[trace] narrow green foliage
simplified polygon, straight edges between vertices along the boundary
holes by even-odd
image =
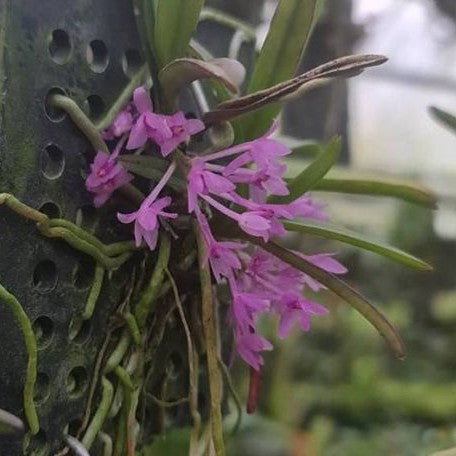
[[[321,269],[290,251],[272,242],[266,243],[257,238],[249,236],[249,240],[280,259],[285,262],[315,279],[348,303],[363,316],[367,321],[371,323],[384,338],[395,355],[400,359],[405,358],[405,349],[402,341],[398,333],[389,321],[372,305],[361,295],[346,283],[337,277]]]
[[[154,43],[156,56],[160,69],[173,60],[185,56],[191,38],[196,28],[204,0],[157,0],[157,7],[155,14]]]
[[[254,41],[256,40],[256,32],[254,27],[232,15],[228,14],[223,11],[213,8],[209,7],[205,7],[201,12],[200,21],[206,20],[210,20],[218,23],[228,28],[232,28],[233,30],[242,32],[247,39]]]
[[[333,60],[326,63],[304,73],[292,78],[251,94],[225,101],[216,106],[216,108],[204,114],[203,119],[207,125],[225,120],[230,120],[245,114],[260,110],[260,109],[278,102],[297,97],[306,91],[337,77],[352,77],[361,73],[367,68],[382,64],[387,60],[384,56],[378,55],[350,55]],[[242,123],[238,122],[235,124],[250,127],[244,119]],[[268,126],[273,122],[271,117],[265,120]],[[267,130],[264,127],[262,131]],[[250,133],[248,138],[251,138]]]
[[[221,83],[228,90],[232,93],[239,93],[238,85],[241,78],[245,77],[245,70],[241,63],[234,60],[222,59],[207,62],[199,59],[189,58],[181,58],[172,61],[161,70],[159,76],[161,88],[164,96],[170,102],[175,103],[181,90],[195,81],[206,79],[215,80]],[[220,61],[226,64],[223,68],[219,64]]]
[[[435,195],[429,190],[417,184],[394,179],[365,179],[357,178],[353,179],[337,178],[325,178],[316,183],[313,189],[319,191],[376,196],[391,197],[406,201],[407,202],[432,209],[437,209],[437,200]]]
[[[315,186],[328,172],[337,160],[341,149],[341,143],[340,138],[335,138],[326,145],[321,147],[321,151],[312,163],[308,166],[295,178],[290,181],[288,185],[289,195],[279,197],[271,198],[271,202],[278,203],[287,203],[292,201],[301,196]]]
[[[425,262],[399,249],[380,242],[371,240],[364,236],[354,232],[325,224],[321,224],[314,222],[306,222],[284,221],[285,230],[290,231],[303,233],[317,236],[346,243],[359,248],[373,252],[379,255],[414,269],[422,271],[426,271],[433,270],[431,266]]]
[[[276,10],[267,36],[255,65],[253,73],[247,89],[248,93],[253,93],[272,86],[288,79],[294,75],[301,57],[307,44],[315,21],[317,0],[281,0]],[[270,106],[242,119],[244,130],[247,134],[244,139],[251,139],[258,136],[266,131],[272,120],[279,112],[279,106]]]
[[[432,116],[442,124],[448,128],[455,133],[456,133],[456,116],[447,112],[436,107],[430,107],[429,110]]]
[[[320,153],[321,149],[321,145],[316,142],[306,142],[306,143],[291,147],[292,152],[293,153],[289,156],[297,159],[302,157],[306,158],[315,156]]]
[[[169,162],[160,158],[146,155],[126,155],[120,157],[119,160],[127,170],[142,177],[158,182],[169,165]],[[166,184],[174,190],[181,192],[184,191],[186,187],[184,181],[175,176],[171,176],[171,177]]]
[[[0,300],[10,308],[19,324],[21,331],[23,335],[27,353],[27,362],[26,375],[23,393],[24,407],[25,414],[28,422],[31,434],[34,435],[38,433],[39,429],[39,425],[38,418],[34,401],[34,388],[36,380],[37,358],[37,346],[35,337],[30,320],[17,299],[0,284]]]

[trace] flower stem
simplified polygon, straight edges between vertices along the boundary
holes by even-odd
[[[176,168],[176,163],[174,160],[169,166],[167,170],[163,175],[160,180],[146,199],[149,201],[154,201],[170,179]]]
[[[247,151],[250,147],[250,143],[243,143],[224,150],[203,156],[199,156],[198,159],[204,162],[211,161],[223,158],[243,152]]]
[[[129,83],[125,87],[111,107],[103,118],[96,125],[96,129],[100,132],[104,130],[109,127],[112,122],[113,122],[117,115],[128,102],[130,100],[133,93],[136,88],[143,82],[146,70],[146,66],[142,66],[138,71],[131,79]]]
[[[218,351],[216,321],[216,317],[212,292],[211,275],[206,259],[206,245],[198,225],[195,223],[195,231],[197,239],[199,258],[199,269],[202,300],[202,311],[203,329],[205,340],[209,382],[210,400],[210,414],[212,433],[212,438],[216,456],[224,456],[225,453],[223,435],[221,407],[221,379],[218,364]]]

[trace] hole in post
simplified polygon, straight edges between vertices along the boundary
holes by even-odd
[[[184,365],[182,355],[178,351],[174,351],[176,352],[171,353],[167,361],[166,366],[166,371],[170,378],[177,378],[179,375],[183,373]]]
[[[77,226],[82,226],[89,230],[93,228],[96,222],[97,212],[94,206],[90,205],[85,205],[77,209],[75,222]]]
[[[89,320],[83,320],[79,317],[72,319],[70,324],[69,331],[69,340],[77,344],[83,344],[88,341],[92,329],[91,324]]]
[[[73,397],[79,396],[84,393],[88,383],[88,377],[87,372],[85,368],[81,366],[73,368],[68,375],[66,385],[66,390],[69,395]]]
[[[109,64],[109,55],[107,47],[105,43],[101,40],[96,39],[96,40],[91,41],[86,50],[86,56],[87,62],[92,71],[96,73],[103,73],[107,68]]]
[[[27,454],[32,454],[35,456],[47,456],[49,451],[49,444],[47,440],[47,436],[44,430],[40,428],[40,431],[34,436],[29,437],[29,441],[24,443],[24,450],[27,451]]]
[[[126,76],[130,78],[134,76],[140,69],[144,63],[144,60],[141,55],[139,51],[134,49],[130,49],[132,50],[127,50],[122,58],[122,67],[124,72]]]
[[[54,332],[54,325],[52,320],[46,316],[41,316],[36,319],[33,324],[33,329],[37,343],[38,349],[43,349],[49,345],[52,339]]]
[[[50,395],[50,380],[47,374],[42,373],[38,373],[37,376],[34,389],[34,400],[37,405],[44,403],[48,399]]]
[[[51,99],[52,95],[66,95],[65,91],[59,87],[54,87],[47,93],[46,98],[44,104],[44,109],[49,120],[53,122],[61,122],[66,117],[66,113],[63,109],[57,108],[53,105]]]
[[[59,178],[63,173],[65,166],[65,159],[63,151],[59,147],[54,144],[49,144],[42,150],[41,157],[41,170],[44,176],[48,179],[53,180]]]
[[[59,218],[61,215],[61,211],[58,205],[52,202],[47,202],[43,204],[40,206],[39,211],[46,215],[51,219],[55,218]]]
[[[74,419],[65,426],[64,430],[64,434],[73,435],[77,435],[82,423],[82,420],[79,418],[75,419]]]
[[[78,263],[75,268],[73,274],[73,283],[75,287],[82,290],[86,290],[92,284],[94,275],[95,267],[93,260],[82,258]]]
[[[102,98],[98,95],[93,94],[93,95],[88,96],[84,103],[84,107],[88,115],[93,119],[97,119],[102,116],[105,108],[104,103]]]
[[[56,286],[57,282],[57,268],[54,262],[48,260],[44,260],[37,264],[33,273],[33,285],[37,291],[42,292],[42,293],[51,291]]]
[[[67,63],[70,57],[72,48],[70,38],[67,32],[61,29],[57,29],[52,32],[50,39],[48,48],[51,57],[54,62],[60,65]]]

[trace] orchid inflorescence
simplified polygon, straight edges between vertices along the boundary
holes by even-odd
[[[187,193],[186,213],[194,215],[206,247],[205,262],[209,264],[216,282],[227,282],[232,300],[228,315],[233,331],[236,350],[240,357],[258,372],[264,362],[260,352],[273,349],[271,343],[259,334],[257,326],[261,315],[275,315],[279,318],[278,337],[285,338],[296,323],[304,332],[309,329],[312,316],[325,314],[328,310],[303,295],[306,290],[317,292],[324,287],[319,282],[258,247],[249,247],[248,236],[268,242],[271,237],[286,235],[282,221],[299,217],[320,220],[327,220],[322,205],[316,204],[307,193],[287,204],[268,203],[268,197],[288,195],[289,191],[283,179],[287,167],[279,160],[291,152],[287,147],[271,137],[278,126],[275,124],[259,138],[208,154],[184,154],[185,147],[192,136],[206,129],[202,120],[187,118],[179,111],[171,115],[155,113],[147,90],[141,86],[134,91],[133,102],[118,114],[111,126],[103,133],[104,139],[118,142],[111,155],[98,150],[85,186],[94,196],[94,205],[98,207],[106,202],[115,190],[134,179],[118,159],[122,150],[131,151],[143,148],[148,140],[156,144],[164,158],[175,152],[179,157],[173,159],[159,181],[134,213],[117,213],[118,220],[125,224],[134,223],[134,237],[137,248],[144,241],[151,251],[156,248],[161,220],[177,218],[181,214],[165,211],[172,203],[171,196],[160,196],[174,173],[184,170]],[[218,239],[211,228],[211,219],[222,216],[228,218],[239,227],[240,241]],[[307,256],[297,253],[310,263],[330,273],[343,274],[347,269],[328,253]],[[244,196],[244,188],[248,188],[248,197]],[[178,166],[176,161],[184,162],[184,166]]]

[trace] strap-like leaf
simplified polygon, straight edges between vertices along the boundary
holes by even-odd
[[[456,133],[456,116],[453,115],[447,112],[436,107],[430,107],[429,110],[431,114],[435,118],[442,124],[444,125],[451,130]]]
[[[340,152],[341,146],[341,142],[339,138],[335,138],[326,145],[321,147],[321,152],[312,163],[308,166],[296,177],[290,181],[288,185],[289,195],[271,198],[269,202],[278,203],[287,203],[292,201],[304,194],[318,183],[326,174],[336,162]]]
[[[157,0],[155,13],[154,46],[156,54],[160,67],[163,67],[174,59],[180,58],[185,56],[190,40],[196,28],[204,0]]]
[[[430,190],[416,184],[404,181],[394,179],[359,179],[329,178],[325,177],[314,186],[313,190],[318,191],[324,191],[340,193],[381,196],[398,198],[408,202],[436,210],[437,204],[437,200],[435,195]]]
[[[249,237],[250,241],[255,243],[278,258],[315,279],[348,303],[371,323],[385,339],[395,355],[401,359],[405,357],[405,349],[402,341],[398,333],[389,321],[384,317],[382,313],[378,310],[356,291],[343,281],[337,277],[321,269],[290,251],[272,242],[265,243],[258,238]]]
[[[169,165],[167,161],[156,157],[137,155],[124,155],[118,158],[125,169],[139,176],[155,181],[159,181]],[[185,183],[174,175],[168,181],[167,185],[177,191],[181,191],[185,189]]]
[[[215,59],[207,61],[189,58],[183,58],[174,60],[163,68],[159,75],[161,86],[164,92],[164,97],[172,102],[176,99],[181,88],[196,80],[213,78],[219,81],[229,90],[234,93],[237,93],[245,75],[245,70],[242,64],[235,60],[225,58]]]
[[[342,242],[346,243],[359,248],[370,251],[389,259],[397,262],[414,269],[422,271],[432,270],[431,266],[425,262],[399,249],[380,242],[371,240],[364,236],[346,229],[341,229],[337,227],[325,224],[321,224],[314,222],[308,222],[286,221],[284,224],[286,230],[296,232],[304,233]]]
[[[323,270],[290,251],[271,241],[265,243],[262,239],[247,234],[240,230],[238,226],[233,222],[225,217],[217,220],[213,227],[218,236],[233,239],[238,239],[247,240],[253,244],[258,246],[277,257],[283,261],[313,278],[333,292],[348,303],[372,324],[386,340],[394,353],[398,358],[402,358],[406,355],[403,343],[398,333],[388,320],[373,306],[362,296],[347,284],[336,276]]]
[[[314,21],[317,0],[281,0],[277,7],[267,36],[256,62],[248,87],[248,93],[253,93],[272,86],[293,76],[310,36]],[[245,119],[246,125],[245,131],[248,131],[249,139],[257,136],[267,130],[273,118],[278,114],[278,107],[269,107],[268,109],[254,114]]]
[[[277,102],[302,89],[304,85],[320,79],[325,79],[339,77],[351,77],[360,74],[365,68],[382,64],[387,60],[384,56],[374,55],[353,55],[344,57],[328,62],[294,78],[246,96],[227,101],[218,105],[215,110],[206,113],[203,120],[207,123],[212,123],[231,119],[263,107],[269,104]],[[243,119],[243,125],[245,129],[249,129],[249,138],[258,136],[259,127],[252,128],[250,117]],[[260,118],[256,124],[261,126],[261,130],[264,130],[264,126],[270,124],[274,115],[269,114],[262,124]]]

